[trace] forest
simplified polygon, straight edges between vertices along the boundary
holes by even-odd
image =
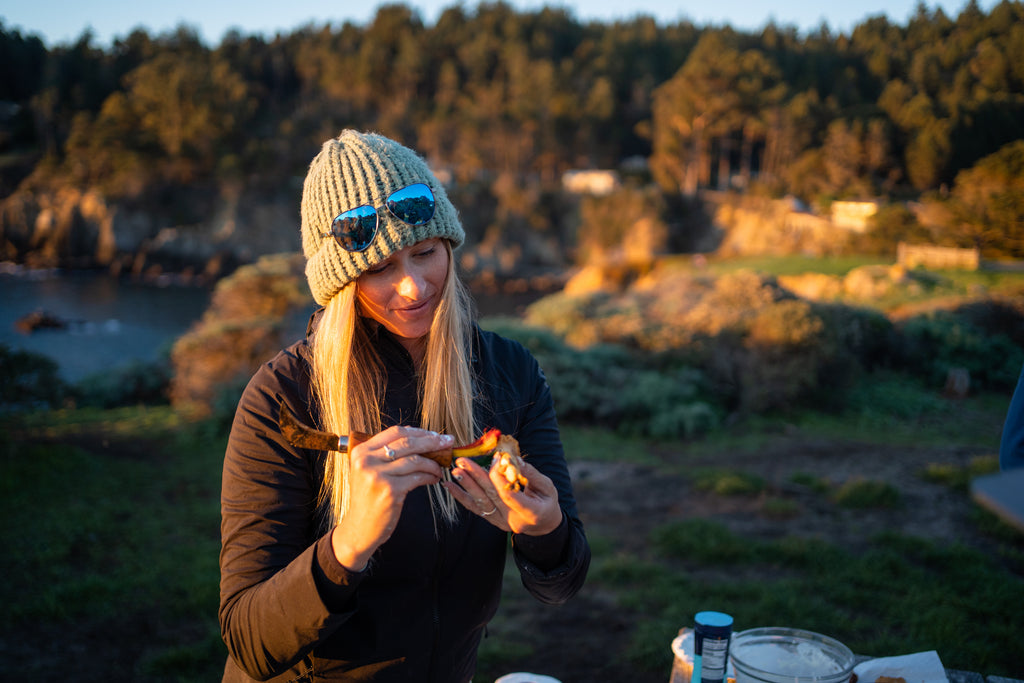
[[[987,258],[1024,258],[1024,3],[1005,0],[986,12],[970,1],[955,18],[922,3],[903,26],[881,16],[867,18],[846,35],[823,26],[807,34],[771,22],[755,33],[682,21],[665,25],[643,15],[615,23],[581,22],[563,8],[521,12],[502,2],[447,8],[431,26],[405,4],[382,5],[368,24],[312,24],[272,37],[227,33],[216,46],[205,45],[187,24],[160,36],[138,29],[101,48],[87,30],[73,44],[45,45],[38,37],[0,26],[0,225],[5,227],[3,258],[18,260],[31,237],[14,230],[10,196],[52,192],[69,187],[98,192],[106,201],[162,211],[169,225],[198,224],[211,209],[208,200],[237,188],[295,200],[304,170],[322,142],[347,126],[383,132],[420,151],[455,186],[465,213],[482,216],[471,242],[515,232],[543,239],[571,231],[557,197],[564,172],[575,169],[611,169],[621,174],[627,187],[657,188],[661,213],[678,212],[678,202],[712,189],[765,197],[792,197],[815,209],[838,199],[871,199],[899,206],[937,206],[940,219],[923,224],[912,211],[886,212],[881,249],[903,240],[976,248]],[[669,236],[669,250],[687,240]],[[668,216],[670,232],[682,229]]]

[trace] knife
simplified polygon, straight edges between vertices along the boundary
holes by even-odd
[[[301,422],[282,400],[279,410],[279,424],[282,434],[292,446],[309,449],[342,452],[348,452],[357,445],[367,440],[370,436],[361,432],[353,432],[348,435],[337,435],[329,432],[318,430]],[[468,445],[449,448],[422,454],[446,468],[451,467],[455,459],[461,457],[479,458],[490,456],[497,447],[500,431],[496,429],[488,429],[480,438]]]

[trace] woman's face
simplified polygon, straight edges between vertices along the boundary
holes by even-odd
[[[375,320],[402,340],[419,340],[427,335],[444,288],[449,265],[449,254],[440,238],[430,238],[395,252],[386,260],[361,275],[357,280],[356,296],[363,314]]]

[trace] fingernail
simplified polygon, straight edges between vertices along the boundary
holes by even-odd
[[[448,444],[449,444],[454,442],[454,436],[449,434],[443,434],[445,435],[441,435],[442,441],[443,443]]]
[[[457,481],[461,481],[463,476],[462,472],[456,469],[454,469],[453,468],[451,477]]]

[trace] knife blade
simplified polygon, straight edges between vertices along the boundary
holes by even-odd
[[[348,436],[340,436],[329,432],[318,430],[301,422],[282,400],[279,410],[279,424],[282,433],[291,445],[301,448],[346,452],[366,438],[356,439],[354,443]]]

